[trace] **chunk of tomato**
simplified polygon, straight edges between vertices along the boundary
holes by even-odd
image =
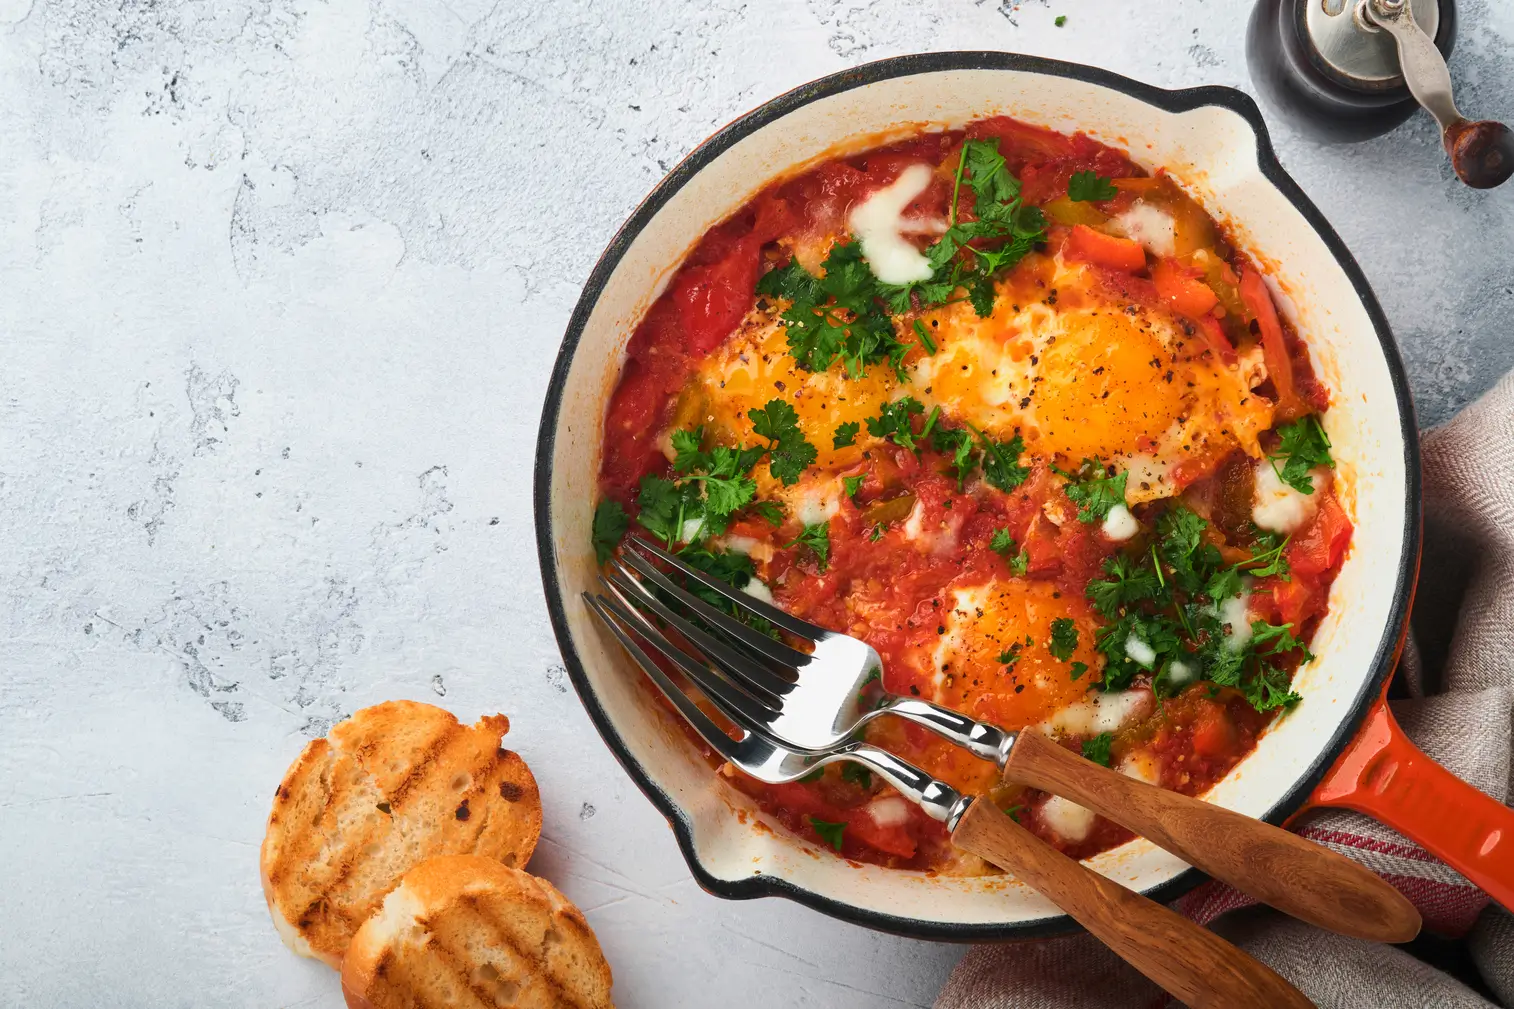
[[[1315,514],[1307,526],[1291,540],[1285,551],[1292,571],[1302,576],[1317,575],[1334,570],[1343,558],[1354,530],[1353,525],[1330,488],[1323,488],[1316,492],[1317,506]]]
[[[1194,750],[1198,755],[1212,759],[1222,758],[1231,755],[1235,747],[1235,734],[1222,707],[1212,703],[1203,703],[1194,724],[1192,740]]]

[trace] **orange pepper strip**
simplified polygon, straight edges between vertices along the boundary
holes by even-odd
[[[1151,273],[1158,294],[1177,312],[1196,320],[1209,314],[1218,303],[1218,295],[1205,283],[1172,258],[1162,258],[1153,267]]]
[[[1132,240],[1107,235],[1080,224],[1073,227],[1066,244],[1066,252],[1071,258],[1119,270],[1134,272],[1143,269],[1146,264],[1144,249],[1141,244]]]
[[[1262,276],[1256,269],[1248,267],[1241,275],[1240,292],[1248,311],[1257,321],[1261,331],[1263,352],[1268,371],[1278,395],[1276,415],[1280,422],[1291,421],[1312,412],[1297,394],[1291,363],[1277,311]]]

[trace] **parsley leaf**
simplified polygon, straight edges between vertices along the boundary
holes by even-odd
[[[1283,551],[1292,536],[1263,530],[1253,525],[1254,540],[1251,559],[1245,563],[1246,573],[1256,577],[1276,576],[1285,581],[1291,580],[1290,566]],[[1219,599],[1213,592],[1209,594],[1214,598]]]
[[[843,478],[843,482],[847,496],[855,499],[855,497],[866,478],[866,474],[859,474]]]
[[[833,448],[838,449],[855,445],[855,440],[860,430],[860,424],[855,421],[849,421],[841,424],[835,429],[833,436]]]
[[[1094,170],[1087,170],[1074,173],[1069,180],[1067,191],[1069,199],[1076,201],[1104,201],[1112,199],[1118,194],[1118,190],[1112,184],[1109,178],[1099,176]]]
[[[886,438],[903,448],[919,453],[918,439],[925,437],[931,424],[917,436],[913,431],[912,417],[924,413],[924,406],[912,397],[906,396],[900,399],[884,404],[878,417],[868,418],[866,422],[869,433],[878,438]]]
[[[1106,767],[1110,766],[1113,737],[1112,733],[1106,732],[1082,741],[1081,750],[1084,758]]]
[[[1064,661],[1070,659],[1078,644],[1079,634],[1074,621],[1070,618],[1055,618],[1051,625],[1051,632],[1048,649],[1054,658]]]
[[[1277,452],[1269,457],[1279,479],[1301,493],[1310,494],[1314,491],[1311,469],[1317,466],[1334,467],[1334,462],[1330,453],[1331,443],[1316,415],[1309,415],[1293,423],[1279,428],[1280,444]],[[1280,469],[1277,463],[1281,460],[1283,464]]]
[[[1014,557],[1008,560],[1011,573],[1014,575],[1024,577],[1027,573],[1029,560],[1028,551],[1022,548]]]
[[[1087,664],[1080,661],[1076,661],[1071,664],[1070,680],[1077,681],[1089,668]]]
[[[842,851],[843,837],[846,826],[845,822],[836,822],[826,821],[813,816],[807,816],[808,820],[817,835],[824,842],[830,845],[838,852]]]
[[[989,543],[990,549],[1002,555],[1007,557],[1018,548],[1015,539],[1008,528],[998,528],[993,533]]]
[[[827,569],[830,550],[829,525],[826,520],[815,524],[806,524],[797,538],[785,546],[790,547],[797,545],[808,547],[818,560],[818,570],[823,572]]]
[[[843,780],[851,781],[864,789],[872,789],[872,774],[869,769],[855,762],[847,761],[842,764],[840,773]]]
[[[701,546],[690,545],[680,549],[676,554],[681,561],[711,577],[728,583],[737,589],[745,588],[755,576],[755,567],[750,557],[733,551],[714,551]],[[725,613],[735,617],[761,633],[776,637],[776,630],[768,621],[747,612],[708,587],[694,579],[680,578],[680,582],[686,590]]]
[[[629,518],[623,507],[616,501],[607,499],[601,501],[595,511],[592,523],[592,541],[598,563],[602,565],[607,562],[629,527]]]
[[[648,476],[641,478],[638,499],[637,522],[661,539],[670,547],[674,546],[682,537],[685,514],[691,504],[696,504],[689,491],[696,489],[689,485],[679,486],[668,480],[659,477]]]
[[[816,461],[818,452],[814,445],[806,441],[798,426],[798,414],[791,405],[780,399],[772,399],[763,408],[748,410],[756,435],[769,440],[769,467],[771,474],[788,487],[797,482],[805,469]]]
[[[1061,27],[1065,25],[1067,21],[1067,15],[1058,15],[1054,20],[1054,25],[1057,27]]]
[[[1123,608],[1137,602],[1152,598],[1159,588],[1156,574],[1145,564],[1133,561],[1125,555],[1117,553],[1104,561],[1106,579],[1092,581],[1087,585],[1086,594],[1098,612],[1108,620],[1115,620]]]
[[[1022,642],[1017,641],[1008,648],[1000,652],[996,658],[998,662],[1004,664],[1007,668],[1011,669],[1017,664],[1021,657],[1022,649],[1024,646]]]
[[[997,442],[973,428],[983,450],[982,465],[986,481],[992,486],[1004,492],[1009,492],[1029,478],[1031,470],[1019,464],[1019,460],[1025,449],[1021,436],[1016,434],[1007,442]]]
[[[878,299],[885,293],[863,258],[859,242],[849,241],[833,244],[823,264],[825,275],[816,279],[794,260],[758,279],[757,293],[788,299],[791,305],[779,316],[786,328],[789,352],[803,368],[820,373],[839,360],[853,378],[864,375],[867,365],[888,361],[903,382],[902,360],[909,347],[898,340],[893,322]]]
[[[957,477],[959,492],[964,489],[967,478],[977,466],[975,447],[972,436],[966,428],[953,428],[937,427],[931,436],[931,445],[936,451],[949,452],[953,455],[952,469]]]
[[[1114,507],[1125,503],[1125,492],[1128,473],[1123,471],[1110,477],[1098,459],[1086,459],[1077,471],[1070,473],[1053,466],[1051,470],[1069,481],[1063,490],[1070,500],[1079,507],[1078,517],[1081,522],[1088,523],[1103,520]]]

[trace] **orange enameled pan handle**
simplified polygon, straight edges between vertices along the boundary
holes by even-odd
[[[1514,910],[1514,810],[1501,804],[1431,760],[1409,740],[1392,715],[1384,697],[1379,697],[1357,734],[1300,812],[1316,806],[1342,807],[1361,812],[1401,832],[1457,870],[1507,909]]]

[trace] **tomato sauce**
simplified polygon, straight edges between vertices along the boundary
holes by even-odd
[[[1074,517],[1079,507],[1044,460],[1033,460],[1029,477],[1007,494],[958,485],[947,456],[926,447],[917,453],[884,442],[839,475],[862,479],[828,519],[829,556],[826,564],[761,518],[740,515],[727,532],[768,550],[764,576],[780,606],[801,618],[869,641],[885,660],[884,690],[935,698],[1012,730],[1041,724],[1078,699],[1098,674],[1068,686],[1064,663],[1048,678],[1044,644],[1028,646],[992,627],[1021,626],[1055,610],[1084,630],[1079,656],[1097,671],[1091,643],[1100,621],[1087,601],[1088,586],[1123,547]],[[634,332],[605,418],[601,492],[635,515],[638,481],[671,472],[662,441],[679,394],[702,359],[720,347],[754,307],[758,277],[789,257],[781,242],[843,230],[849,209],[917,162],[950,169],[965,138],[995,138],[1027,201],[1053,211],[1077,171],[1117,179],[1121,192],[1101,207],[1111,217],[1141,199],[1169,199],[1181,235],[1196,234],[1221,265],[1164,267],[1152,276],[1089,259],[1101,295],[1168,312],[1176,302],[1193,314],[1188,328],[1208,341],[1216,355],[1233,363],[1238,345],[1260,345],[1260,327],[1241,296],[1241,273],[1254,269],[1213,221],[1164,176],[1149,177],[1123,153],[1080,135],[1067,136],[1002,117],[826,163],[772,185],[700,241]],[[895,867],[964,872],[991,871],[954,853],[942,826],[877,782],[833,764],[814,780],[771,787],[724,768],[731,781],[784,826],[849,858]],[[1255,710],[1237,689],[1197,682],[1158,702],[1148,695],[1142,716],[1115,732],[1108,753],[1111,767],[1137,757],[1161,786],[1201,795],[1251,751],[1274,714]],[[1286,542],[1289,576],[1257,578],[1249,598],[1252,617],[1289,624],[1305,641],[1326,611],[1329,588],[1351,543],[1352,523],[1328,482],[1317,492],[1313,517]],[[1050,797],[1035,790],[1000,786],[995,769],[913,725],[884,718],[871,724],[868,738],[962,789],[988,796],[1048,842],[1080,858],[1128,840],[1125,830],[1099,818],[1079,840],[1065,839],[1043,814]],[[1251,541],[1252,459],[1238,453],[1197,462],[1178,475],[1185,502],[1206,519],[1226,555],[1243,556]],[[1051,256],[1068,251],[1079,226],[1051,218],[1043,245],[1000,282],[1001,297],[1043,299]],[[1323,412],[1329,399],[1294,328],[1281,320],[1289,390],[1308,408]],[[943,640],[984,635],[989,656],[945,670],[933,659]],[[904,216],[946,215],[952,187],[939,173]],[[995,534],[1006,529],[1023,555],[992,550]],[[1134,505],[1135,517],[1148,525],[1163,505]],[[1276,398],[1280,382],[1270,377],[1255,392]],[[1075,306],[1083,291],[1052,292]],[[1061,743],[1078,751],[1081,734],[1068,733]],[[987,586],[1018,585],[989,599]],[[969,193],[958,214],[971,214]]]

